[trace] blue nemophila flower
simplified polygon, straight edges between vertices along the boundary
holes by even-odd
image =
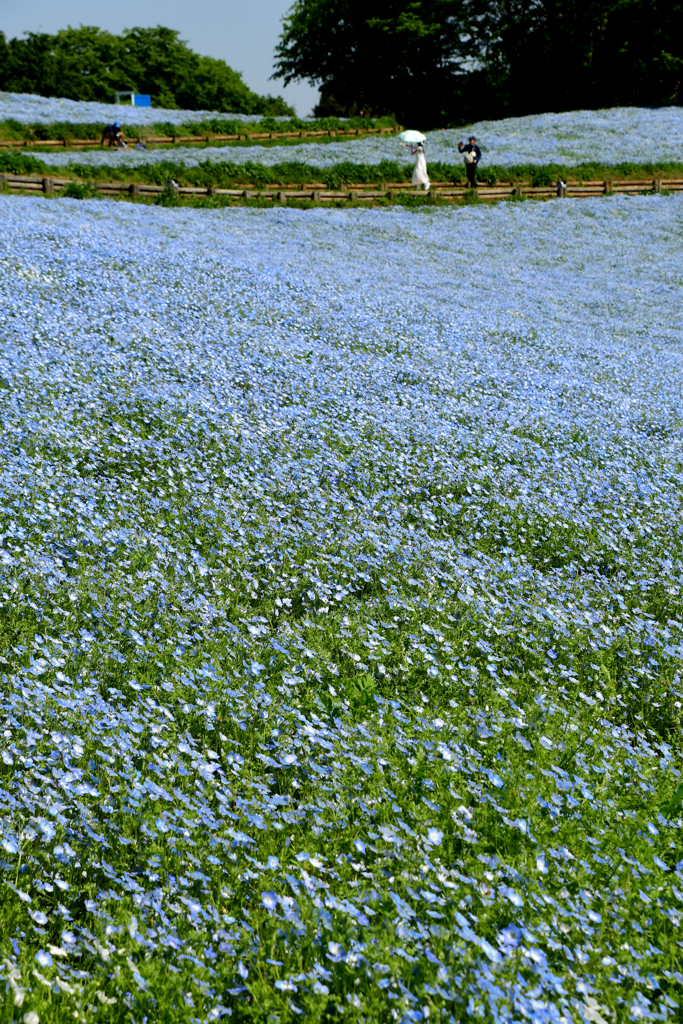
[[[286,980],[277,980],[274,982],[275,988],[276,988],[282,991],[297,991],[297,987],[292,981]]]
[[[269,890],[261,893],[261,901],[264,907],[270,911],[276,910],[278,903],[278,896],[271,890]]]
[[[523,930],[515,925],[508,925],[497,934],[497,941],[500,948],[504,953],[509,954],[513,952],[519,945],[523,934]]]
[[[330,941],[328,944],[327,958],[333,962],[338,962],[344,959],[345,955],[343,947],[337,942]]]
[[[427,837],[428,843],[434,846],[439,846],[443,839],[444,833],[440,830],[432,828],[428,830]]]
[[[547,874],[549,870],[549,864],[545,856],[540,853],[536,858],[536,867],[539,872],[543,874]]]
[[[505,896],[514,906],[521,907],[525,904],[522,896],[514,890],[506,886],[501,886],[500,889],[501,894]]]

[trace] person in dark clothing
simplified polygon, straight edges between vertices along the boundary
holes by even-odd
[[[115,147],[124,144],[124,137],[120,122],[117,121],[112,124],[105,127],[102,134],[101,145],[107,144],[111,147]]]
[[[481,159],[482,154],[474,136],[470,136],[467,147],[462,141],[458,143],[458,149],[460,153],[464,153],[464,159],[469,188],[473,188],[477,187],[476,173],[478,164]]]

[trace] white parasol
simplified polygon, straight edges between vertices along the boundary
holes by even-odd
[[[412,130],[405,130],[398,135],[399,139],[406,143],[417,143],[426,141],[426,136],[418,131]]]

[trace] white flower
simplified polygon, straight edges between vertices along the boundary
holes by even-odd
[[[549,870],[549,863],[543,854],[539,854],[536,858],[536,866],[538,871],[543,874],[547,874]]]

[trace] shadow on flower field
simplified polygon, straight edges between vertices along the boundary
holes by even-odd
[[[49,1022],[360,1021],[600,1022],[679,1019],[683,901],[681,739],[683,624],[681,564],[681,198],[655,196],[443,210],[189,210],[82,200],[1,199],[6,243],[0,262],[0,394],[3,434],[0,611],[2,966],[4,1020]]]

